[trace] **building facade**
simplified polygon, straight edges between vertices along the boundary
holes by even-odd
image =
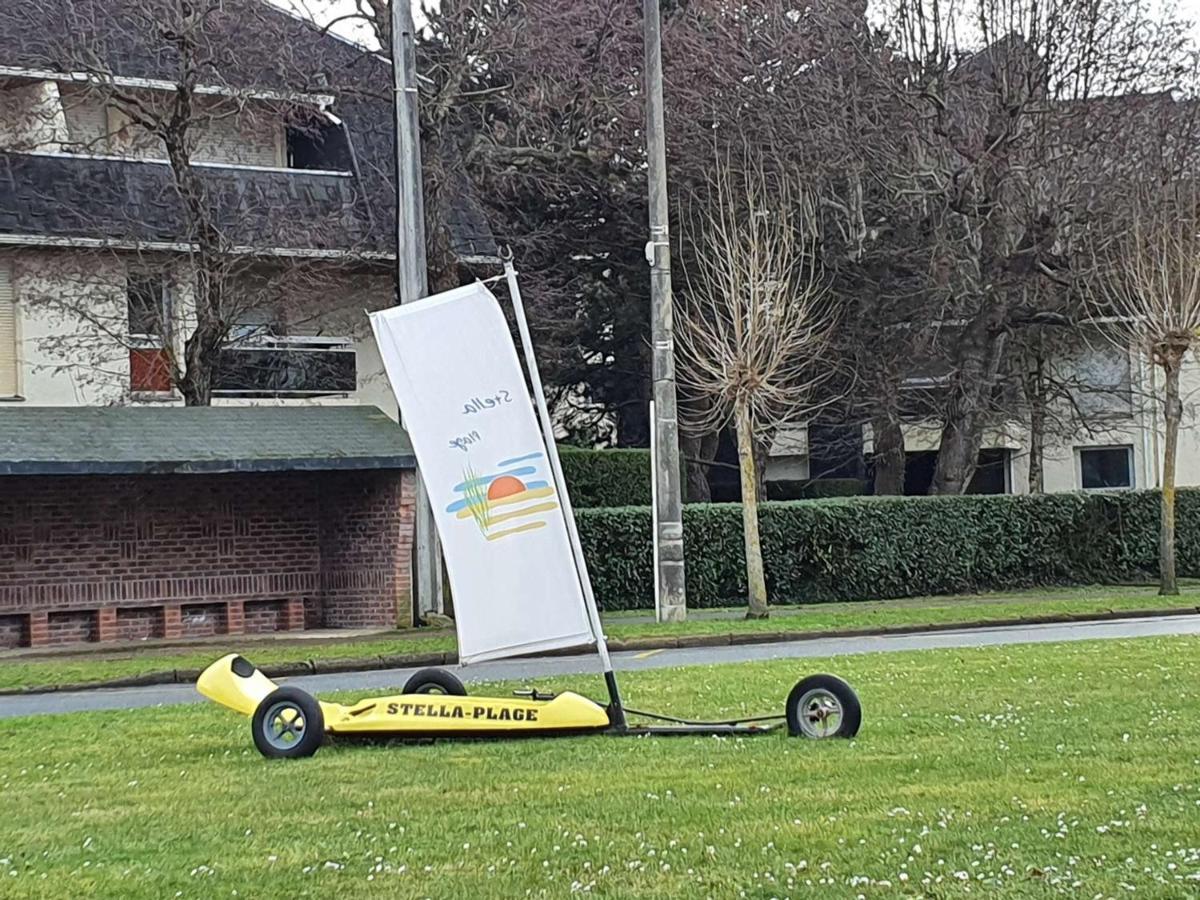
[[[1039,457],[1042,492],[1160,488],[1165,435],[1161,395],[1162,375],[1142,352],[1112,347],[1099,333],[1061,348],[1047,364],[1048,389]],[[836,428],[831,438],[825,429],[804,426],[779,433],[772,444],[767,469],[768,482],[798,484],[823,479],[860,479],[868,491],[873,438],[869,425]],[[999,417],[985,433],[975,477],[968,492],[1021,494],[1039,490],[1031,481],[1031,467],[1038,442],[1033,439],[1029,409],[1017,403],[1012,415]],[[1200,389],[1200,363],[1190,354],[1181,373],[1180,386],[1183,409],[1177,460],[1177,484],[1200,485],[1200,432],[1196,404]],[[927,494],[932,477],[941,433],[937,422],[914,419],[903,424],[906,459],[906,494]],[[927,390],[930,377],[913,377],[907,388]]]
[[[180,5],[149,0],[84,0],[64,6],[13,0],[0,6],[0,648],[91,640],[170,639],[310,627],[392,627],[411,624],[412,460],[365,314],[395,303],[395,185],[390,63],[259,0],[229,0],[188,26],[199,45],[183,137],[171,117],[178,110],[186,51],[166,38]],[[498,254],[479,208],[467,190],[457,195],[446,237],[460,267],[492,263]],[[219,318],[219,342],[202,369],[191,368],[205,310]],[[183,409],[188,371],[211,377],[210,407]]]

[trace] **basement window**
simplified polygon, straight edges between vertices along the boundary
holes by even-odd
[[[1133,487],[1133,456],[1132,445],[1107,447],[1087,447],[1077,448],[1081,488],[1085,490],[1126,489]]]

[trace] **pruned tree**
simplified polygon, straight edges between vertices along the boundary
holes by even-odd
[[[1200,182],[1190,178],[1163,186],[1144,186],[1136,192],[1128,209],[1128,218],[1110,239],[1101,239],[1095,248],[1096,266],[1091,280],[1104,327],[1102,331],[1117,347],[1143,352],[1163,373],[1161,403],[1165,428],[1161,494],[1161,518],[1159,540],[1160,595],[1178,594],[1175,554],[1175,498],[1176,458],[1183,406],[1180,394],[1180,371],[1188,353],[1194,350],[1200,335]]]
[[[831,380],[832,365],[826,354],[834,324],[834,308],[817,252],[815,198],[794,180],[768,174],[758,158],[747,152],[739,166],[730,158],[718,159],[706,183],[699,188],[684,235],[685,252],[690,258],[684,286],[676,295],[681,391],[694,402],[683,406],[694,414],[684,427],[712,434],[732,423],[737,436],[748,588],[748,618],[766,618],[769,612],[758,521],[758,481],[756,453],[784,423],[806,420],[822,405],[821,387]]]

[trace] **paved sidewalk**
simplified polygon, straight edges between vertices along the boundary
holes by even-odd
[[[814,658],[864,653],[991,646],[1001,645],[1200,634],[1200,615],[1142,618],[1062,624],[1010,626],[864,637],[821,638],[786,643],[738,645],[624,652],[613,655],[616,670],[620,671],[791,658]],[[0,697],[0,719],[31,715],[133,708],[194,703],[204,700],[190,684],[169,685]],[[543,677],[599,672],[595,655],[508,660],[455,669],[467,682],[510,680],[533,682]],[[363,672],[304,676],[282,680],[315,693],[338,691],[373,692],[398,689],[413,669],[392,669]]]

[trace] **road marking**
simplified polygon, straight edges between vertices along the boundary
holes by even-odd
[[[659,649],[654,649],[637,654],[633,658],[636,660],[641,660],[646,659],[660,653],[664,652],[665,648],[657,648]]]

